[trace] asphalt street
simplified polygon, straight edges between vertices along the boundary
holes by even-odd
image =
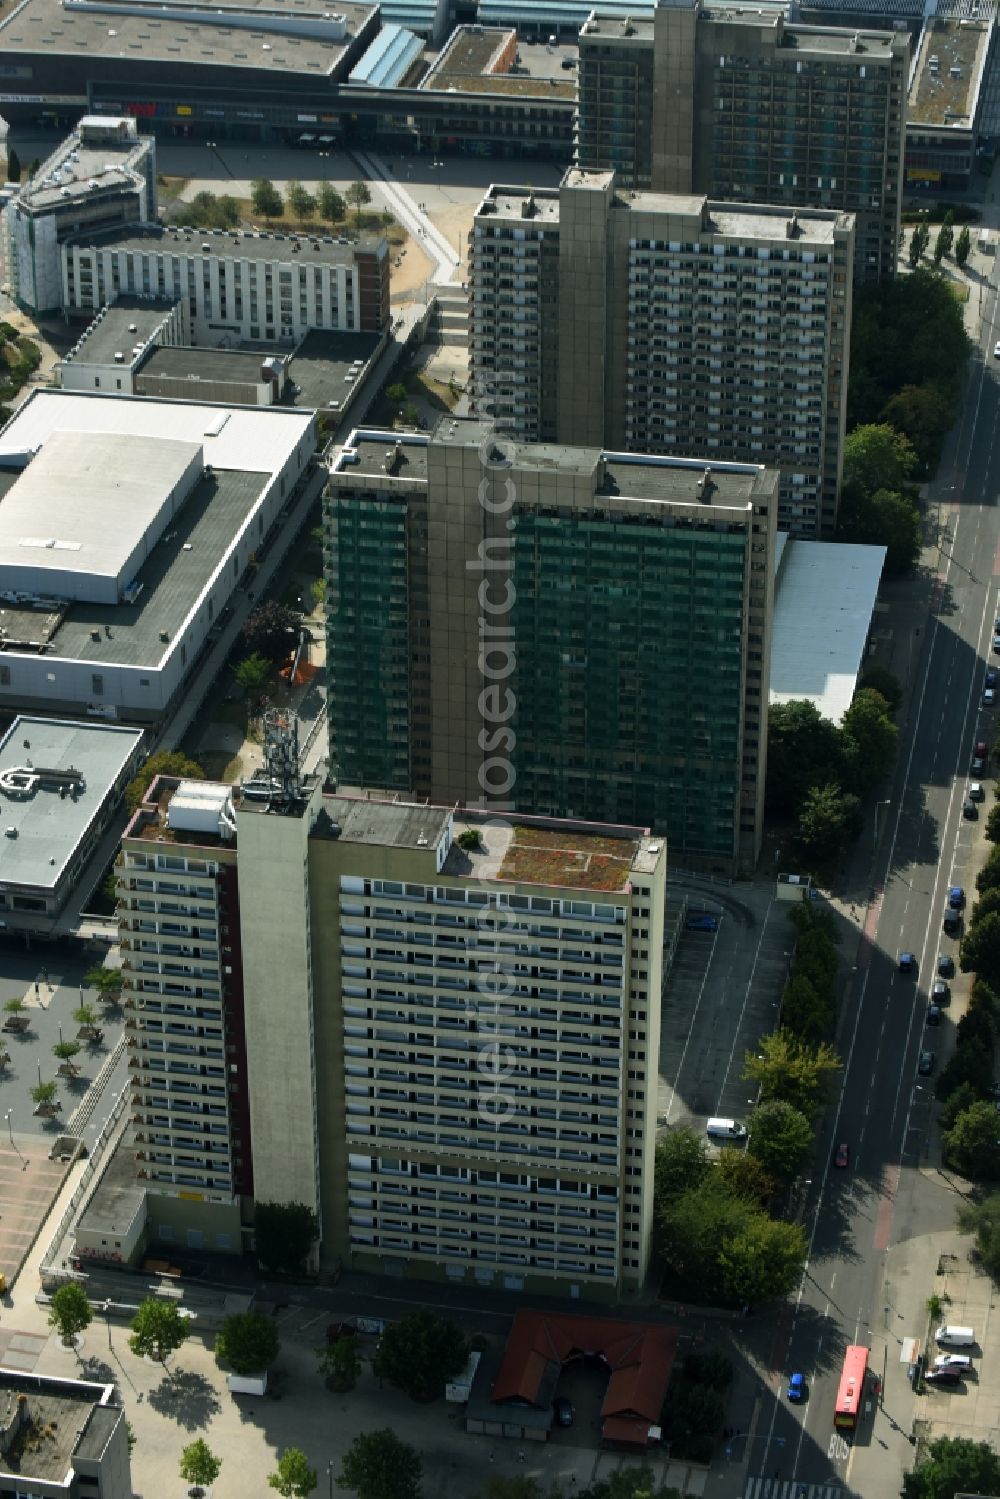
[[[958,957],[958,939],[942,935],[942,917],[950,884],[974,888],[973,844],[982,826],[962,817],[969,780],[986,781],[986,814],[993,797],[993,778],[969,773],[974,743],[982,737],[992,744],[996,727],[981,706],[984,671],[992,656],[993,625],[998,609],[998,487],[993,457],[1000,429],[1000,362],[992,354],[1000,332],[995,283],[985,289],[981,337],[966,396],[965,413],[930,496],[937,503],[940,541],[929,619],[893,784],[867,833],[876,848],[875,883],[850,984],[841,1046],[845,1064],[841,1096],[819,1154],[823,1161],[804,1219],[810,1238],[809,1260],[796,1301],[775,1333],[771,1363],[780,1376],[757,1424],[751,1471],[807,1484],[837,1483],[863,1494],[893,1492],[902,1466],[913,1463],[908,1441],[914,1400],[901,1359],[903,1334],[923,1339],[926,1325],[899,1327],[885,1279],[885,1255],[892,1243],[954,1225],[955,1196],[939,1174],[926,1169],[934,1080],[917,1078],[918,1053],[928,1047],[943,1060],[952,1039],[952,1019],[933,1029],[926,1024],[928,997],[940,953]],[[849,1343],[868,1344],[877,1376],[885,1375],[884,1408],[871,1398],[851,1439],[833,1430],[833,1413],[844,1350]],[[808,1400],[794,1407],[784,1399],[788,1375],[795,1370],[807,1376]],[[841,1141],[851,1148],[848,1170],[834,1168],[831,1155]],[[901,949],[917,955],[916,975],[897,971]]]

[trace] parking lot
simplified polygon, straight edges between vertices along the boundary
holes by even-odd
[[[754,1101],[749,1085],[741,1078],[745,1053],[754,1049],[760,1037],[774,1028],[792,949],[793,932],[787,917],[787,906],[774,900],[774,886],[764,883],[711,890],[669,886],[668,905],[688,900],[688,919],[704,912],[718,918],[716,931],[693,930],[683,923],[674,958],[664,983],[660,1039],[658,1121],[660,1129],[685,1125],[701,1128],[708,1117],[719,1115],[743,1121]]]

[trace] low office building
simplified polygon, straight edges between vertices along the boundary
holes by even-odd
[[[916,62],[911,75],[906,111],[905,184],[911,188],[935,190],[962,191],[970,186],[987,90],[986,85],[995,46],[996,21],[993,13],[980,16],[932,15],[926,19],[920,35]]]
[[[92,238],[79,237],[62,249],[63,305],[68,312],[95,312],[122,294],[187,301],[193,340],[206,344],[265,339],[296,343],[311,328],[377,333],[390,323],[388,242],[373,236],[356,243],[344,237],[165,228],[147,223]]]
[[[113,116],[85,116],[74,131],[24,184],[19,187],[2,215],[8,273],[13,299],[33,316],[53,315],[63,309],[60,247],[68,236],[156,218],[155,144],[150,137],[139,135],[135,118]]]
[[[306,471],[315,449],[315,418],[311,412],[222,408],[111,395],[37,391],[22,406],[0,435],[0,706],[152,722],[163,715],[186,681],[230,598],[263,548]]]
[[[489,455],[493,435],[473,421],[443,421],[431,437],[364,430],[353,433],[333,469],[324,507],[327,566],[327,652],[331,774],[342,784],[414,792],[443,804],[497,798],[516,811],[652,827],[667,836],[676,859],[729,873],[755,867],[762,835],[778,475],[760,466],[501,440],[503,461]],[[484,727],[485,700],[501,721]],[[484,650],[504,684],[485,674]],[[495,658],[487,650],[491,633],[498,636]],[[490,521],[494,504],[505,520]]]
[[[71,350],[55,366],[62,390],[84,392],[100,391],[134,395],[136,375],[154,348],[175,346],[189,342],[187,302],[125,296],[117,299],[113,305],[102,308]]]
[[[116,1402],[115,1384],[59,1378],[0,1367],[0,1495],[36,1499],[133,1499],[129,1436],[125,1413]]]
[[[614,173],[570,170],[557,190],[493,186],[476,212],[470,246],[470,380],[475,409],[519,441],[547,441],[772,465],[781,469],[780,526],[803,536],[830,535],[835,528],[842,464],[852,300],[853,218],[838,211],[735,204],[688,196],[618,191]]]
[[[93,850],[117,809],[124,787],[137,771],[144,737],[142,730],[95,723],[18,715],[0,742],[0,818],[3,840],[0,862],[0,915],[7,930],[46,931],[64,908]]]
[[[521,817],[512,822],[454,808],[326,794],[317,780],[299,783],[293,731],[274,713],[265,728],[266,772],[233,793],[229,787],[161,780],[125,835],[119,871],[119,907],[139,1174],[152,1203],[149,1240],[224,1249],[251,1232],[252,1202],[305,1202],[319,1215],[319,1261],[510,1290],[518,1287],[609,1298],[643,1284],[649,1261],[666,849],[643,830]],[[500,1048],[502,1070],[485,1063]]]

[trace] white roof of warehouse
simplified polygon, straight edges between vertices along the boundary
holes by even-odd
[[[117,578],[200,450],[200,443],[160,437],[59,430],[51,432],[35,457],[0,501],[0,568],[55,569],[82,575]]]
[[[838,724],[852,701],[861,668],[886,553],[885,547],[841,543],[804,541],[781,533],[778,537],[769,698],[771,704],[803,699],[814,702],[821,715]]]
[[[55,887],[101,809],[110,790],[142,739],[142,730],[81,721],[68,721],[18,716],[0,743],[0,772],[18,768],[80,771],[84,788],[75,796],[61,796],[57,785],[43,778],[28,794],[0,795],[0,884],[25,885],[47,890]],[[15,836],[8,835],[7,829],[17,830]]]
[[[143,436],[198,443],[203,446],[205,463],[216,468],[246,472],[275,473],[281,470],[298,442],[306,435],[314,414],[310,411],[238,408],[112,395],[38,390],[20,407],[0,434],[0,456],[40,447],[56,430]]]

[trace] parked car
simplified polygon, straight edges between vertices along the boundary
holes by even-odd
[[[932,1002],[942,1006],[950,1003],[951,995],[950,987],[947,982],[941,979],[936,979],[932,985],[930,998]]]
[[[553,1412],[557,1426],[565,1428],[572,1427],[575,1413],[572,1403],[568,1398],[559,1396],[553,1400]]]
[[[1000,633],[995,633],[993,639],[993,644],[992,648],[994,652],[1000,654]]]
[[[970,820],[978,820],[978,807],[976,802],[970,799],[966,799],[963,804],[962,812],[965,819]]]
[[[719,923],[717,917],[706,914],[692,914],[687,917],[685,923],[685,929],[693,931],[714,932],[718,930]]]
[[[974,774],[983,774],[986,769],[986,763],[985,758],[977,754],[973,756],[971,763],[971,769]]]
[[[968,792],[968,798],[975,802],[982,802],[985,798],[985,792],[981,783],[974,782],[969,785]]]
[[[981,757],[985,760],[988,756],[989,752],[988,745],[986,740],[979,740],[975,742],[974,753]]]
[[[996,690],[993,688],[984,688],[982,698],[982,706],[987,709],[995,706]]]
[[[966,903],[966,895],[963,887],[959,886],[954,886],[949,888],[948,895],[948,906],[954,910],[959,910],[963,909]]]
[[[788,1402],[799,1403],[805,1399],[805,1381],[803,1373],[797,1372],[792,1374],[788,1382],[787,1395]]]
[[[940,1008],[937,1004],[929,1003],[926,1015],[926,1024],[929,1026],[936,1026],[940,1025],[942,1017],[942,1013]]]
[[[935,1054],[931,1051],[925,1050],[921,1052],[918,1063],[918,1074],[922,1076],[929,1076],[933,1071],[935,1064]]]
[[[925,1373],[925,1382],[929,1384],[954,1387],[960,1385],[962,1381],[962,1373],[956,1369],[946,1368],[932,1368]]]
[[[326,1335],[327,1342],[332,1344],[345,1337],[353,1338],[358,1334],[356,1325],[348,1321],[334,1321],[327,1325]]]
[[[938,975],[944,978],[952,978],[955,974],[955,963],[953,957],[949,954],[943,953],[938,955],[937,966],[937,971]]]
[[[936,1356],[933,1361],[934,1369],[949,1368],[960,1370],[970,1370],[972,1366],[972,1360],[970,1356],[961,1354],[942,1354]]]
[[[850,1154],[850,1150],[849,1145],[845,1142],[841,1142],[836,1148],[833,1163],[836,1168],[845,1169],[849,1166]]]
[[[908,974],[916,972],[916,959],[914,953],[907,951],[903,951],[899,953],[898,964],[898,968],[901,973]]]
[[[1000,682],[1000,671],[996,668],[990,666],[986,668],[984,682],[985,687],[992,688],[996,688]]]

